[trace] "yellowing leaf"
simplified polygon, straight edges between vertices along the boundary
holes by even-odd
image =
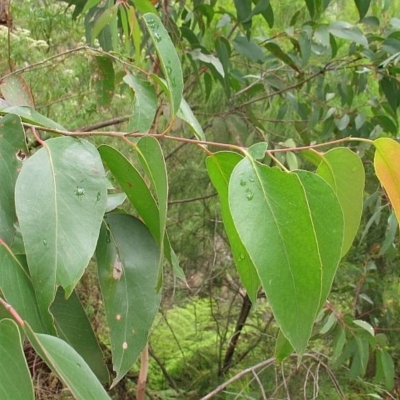
[[[395,213],[398,222],[400,223],[400,144],[392,139],[388,138],[379,138],[373,142],[376,149],[374,161],[375,172],[381,184],[386,191]]]

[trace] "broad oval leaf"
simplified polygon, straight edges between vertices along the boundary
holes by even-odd
[[[15,153],[19,152],[19,159],[23,160],[28,154],[28,150],[26,141],[25,132],[21,122],[21,118],[17,115],[13,114],[8,114],[0,119],[0,138],[6,140],[14,149]]]
[[[229,181],[234,167],[243,159],[239,154],[231,152],[219,152],[209,157],[206,161],[208,173],[215,188],[217,189],[220,201],[221,211],[225,229],[228,237],[232,253],[238,273],[252,303],[255,304],[257,297],[257,293],[260,286],[260,280],[256,269],[247,251],[240,238],[233,222],[231,213],[229,208],[228,197],[228,189]]]
[[[25,323],[24,331],[32,346],[36,352],[69,389],[76,399],[95,400],[110,400],[110,398],[92,371],[81,356],[67,343],[63,340],[57,337],[44,334],[35,333],[29,325]]]
[[[21,75],[8,75],[10,76],[1,79],[0,84],[0,90],[3,97],[8,103],[14,106],[26,106],[34,108],[34,101],[31,90],[24,79]]]
[[[348,40],[359,44],[367,48],[369,47],[367,39],[359,28],[347,22],[341,21],[335,21],[328,26],[329,33],[336,37]]]
[[[303,353],[307,345],[315,318],[327,298],[340,259],[344,229],[342,212],[338,199],[330,186],[321,178],[314,174],[304,171],[293,173],[286,173],[266,166],[245,158],[235,168],[231,176],[229,187],[229,203],[234,223],[241,239],[247,250],[255,266],[277,321],[284,335],[299,355]]]
[[[164,76],[167,82],[172,111],[172,115],[175,115],[180,106],[183,92],[183,78],[181,64],[174,45],[171,40],[167,31],[158,16],[152,13],[147,13],[142,16],[156,50]]]
[[[22,339],[18,327],[14,321],[10,319],[0,320],[0,398],[3,400],[16,400],[14,399],[35,400],[32,382],[29,370],[27,365],[22,346]]]
[[[83,273],[95,249],[103,216],[106,208],[106,183],[104,169],[97,150],[87,141],[74,139],[70,137],[61,137],[45,141],[43,147],[24,163],[16,183],[16,209],[25,246],[29,269],[36,292],[40,309],[46,310],[54,299],[56,284],[62,285],[69,296]]]
[[[103,226],[100,236],[96,254],[99,272],[99,277],[110,334],[113,363],[113,367],[117,374],[113,382],[112,387],[116,385],[133,365],[147,343],[149,332],[160,303],[160,295],[156,289],[158,278],[158,266],[160,254],[160,250],[146,226],[135,217],[125,214],[111,214],[106,217],[107,228]]]
[[[341,205],[344,217],[344,235],[342,252],[342,256],[346,255],[352,244],[359,227],[363,208],[363,197],[365,182],[365,173],[363,165],[358,155],[347,148],[335,148],[322,155],[322,160],[317,170],[317,174],[323,178],[332,188],[335,192]]]
[[[374,165],[376,174],[381,184],[385,190],[388,196],[396,215],[397,220],[400,225],[400,144],[394,140],[389,138],[378,138],[373,143],[376,149],[374,160]]]

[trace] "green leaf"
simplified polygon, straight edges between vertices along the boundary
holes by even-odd
[[[0,398],[3,400],[10,400],[21,399],[28,400],[30,399],[35,400],[32,382],[29,370],[27,365],[22,346],[23,342],[18,327],[15,322],[9,319],[4,319],[0,321]]]
[[[110,212],[119,207],[124,203],[127,197],[125,193],[115,193],[113,194],[107,194],[107,201],[106,212]]]
[[[62,290],[58,289],[55,299],[50,309],[54,317],[56,329],[59,337],[68,343],[79,353],[101,382],[104,383],[109,383],[109,373],[104,363],[103,354],[98,343],[85,311],[75,291],[73,291],[70,297],[66,300]]]
[[[110,214],[105,219],[109,230],[103,226],[100,236],[96,254],[99,272],[99,277],[110,334],[113,363],[113,367],[117,374],[113,382],[112,387],[117,384],[134,364],[147,342],[150,329],[159,306],[160,296],[156,289],[158,278],[158,266],[160,254],[159,248],[145,225],[135,218],[126,214]]]
[[[251,17],[249,21],[249,18],[251,14],[251,0],[234,0],[235,7],[237,12],[237,18],[239,22],[243,25],[244,29],[248,30],[251,26]]]
[[[237,35],[234,40],[233,43],[235,50],[241,55],[249,59],[254,62],[264,63],[266,57],[263,51],[259,45],[252,39],[248,39],[247,37],[241,35]]]
[[[268,143],[266,142],[258,142],[253,145],[248,149],[248,153],[249,153],[251,157],[257,160],[263,160],[265,156],[265,154],[268,148]]]
[[[45,141],[43,147],[24,163],[16,184],[16,209],[25,246],[29,269],[40,309],[45,312],[54,299],[56,284],[61,285],[69,296],[81,277],[95,249],[100,228],[106,205],[106,183],[104,169],[97,150],[87,141],[74,139],[70,137],[61,137]]]
[[[333,36],[348,40],[356,43],[368,48],[368,41],[359,28],[349,23],[342,21],[337,21],[332,23],[328,26],[328,30]]]
[[[242,158],[239,154],[231,152],[218,152],[207,158],[206,162],[207,170],[211,180],[219,195],[222,217],[230,245],[235,264],[242,282],[252,303],[255,304],[257,299],[257,293],[260,286],[260,279],[253,263],[245,247],[242,242],[234,225],[228,201],[228,185],[232,172],[236,165],[240,162]]]
[[[41,357],[50,368],[62,381],[68,388],[76,399],[95,400],[110,400],[110,398],[90,368],[83,359],[71,346],[61,339],[57,337],[44,334],[35,333],[30,326],[26,323],[24,329],[25,333],[37,354]]]
[[[322,155],[322,160],[317,170],[317,174],[323,178],[332,188],[338,197],[344,216],[344,233],[343,246],[341,255],[344,256],[350,248],[357,232],[360,224],[363,207],[363,197],[365,182],[365,173],[363,165],[358,155],[347,148],[335,148]]]
[[[135,91],[135,95],[132,118],[129,123],[128,130],[130,131],[146,133],[149,131],[154,121],[157,109],[157,95],[154,86],[149,82],[129,73],[122,79]]]
[[[229,203],[234,223],[241,239],[247,250],[255,266],[277,321],[284,335],[299,354],[303,353],[307,345],[315,318],[326,300],[340,259],[344,229],[342,212],[338,199],[329,185],[317,175],[304,171],[289,174],[247,159],[243,159],[234,169],[229,184]]]
[[[138,154],[140,162],[150,181],[155,192],[158,203],[160,231],[158,237],[160,238],[159,242],[160,248],[163,248],[163,243],[166,232],[167,213],[168,193],[168,183],[167,172],[164,158],[160,144],[155,138],[147,136],[148,137],[142,137],[137,143],[136,150]],[[162,257],[160,257],[160,267],[162,264]]]
[[[375,332],[373,327],[370,324],[363,320],[353,320],[353,323],[361,328],[367,332],[373,337],[375,336]]]
[[[146,0],[133,0],[133,3],[138,10],[142,13],[151,13],[156,14],[158,13],[156,9],[150,1]]]
[[[0,243],[0,263],[1,267],[0,282],[0,289],[8,303],[11,304],[21,317],[22,319],[26,320],[34,327],[36,331],[50,333],[54,333],[53,321],[51,316],[47,310],[41,315],[37,305],[35,293],[25,260],[22,256],[18,258],[14,255],[9,247],[4,244]]]
[[[385,190],[388,196],[396,215],[397,220],[400,224],[400,148],[400,144],[389,138],[378,138],[373,143],[376,149],[374,161],[375,172],[381,184]]]
[[[181,269],[177,258],[172,248],[167,233],[163,239],[159,236],[161,231],[160,224],[160,212],[157,204],[152,194],[143,178],[134,166],[119,152],[110,146],[103,145],[98,148],[102,158],[122,188],[152,234],[158,244],[164,243],[164,255],[173,267],[175,273],[178,277],[183,278],[183,273]]]
[[[112,61],[110,57],[102,56],[94,56],[90,64],[92,80],[94,83],[94,88],[98,105],[100,109],[108,107],[110,105],[114,95],[115,85],[115,75]]]
[[[16,215],[14,201],[14,194],[15,184],[21,163],[16,157],[15,150],[6,140],[0,137],[0,180],[1,184],[0,197],[0,239],[9,245],[13,242],[15,235],[15,230],[14,223],[16,219]]]
[[[294,351],[293,348],[290,343],[284,335],[283,335],[281,330],[280,330],[277,337],[275,348],[275,355],[278,361],[281,362],[291,355]]]
[[[248,17],[242,22],[245,23],[250,22],[252,18],[256,15],[261,14],[265,12],[269,9],[270,5],[270,0],[258,0],[255,5],[255,6]]]
[[[377,381],[384,381],[386,389],[389,391],[393,389],[395,380],[395,370],[394,363],[392,358],[388,352],[384,350],[378,349],[376,353],[377,366],[376,377]]]
[[[65,128],[52,120],[46,117],[34,110],[28,107],[20,106],[9,106],[11,107],[0,108],[0,115],[14,114],[20,117],[25,122],[40,126],[58,130],[65,131]]]
[[[183,90],[183,80],[181,64],[175,48],[167,32],[158,16],[151,13],[149,13],[142,16],[156,50],[164,76],[167,82],[173,117],[180,107]]]
[[[26,142],[25,132],[23,127],[19,116],[12,114],[8,114],[0,119],[0,139],[6,140],[14,149],[15,153],[20,153],[19,157],[21,160],[28,154],[28,150]],[[19,152],[24,152],[22,154]]]
[[[0,89],[1,93],[6,101],[11,105],[16,106],[26,106],[34,108],[34,102],[32,94],[30,89],[24,79],[21,75],[10,75],[10,76],[2,78],[0,82]]]
[[[285,63],[295,70],[295,71],[300,72],[298,68],[292,59],[288,56],[286,52],[285,52],[276,44],[272,42],[268,42],[264,44],[264,47],[272,54],[277,58]]]
[[[96,20],[93,25],[91,36],[92,41],[93,43],[94,39],[98,37],[100,32],[108,25],[114,20],[116,19],[118,11],[118,4],[114,4],[116,5],[110,7],[106,7],[106,8]]]
[[[398,95],[399,85],[394,77],[391,77],[385,76],[379,81],[379,85],[385,96],[390,106],[394,112],[396,112],[398,105]]]
[[[184,98],[183,97],[179,109],[176,116],[188,123],[189,125],[192,129],[194,134],[198,140],[205,141],[206,139],[202,128],[201,125],[193,113],[193,112],[188,104]]]
[[[370,6],[371,0],[354,0],[359,14],[360,20],[362,20],[366,15]]]

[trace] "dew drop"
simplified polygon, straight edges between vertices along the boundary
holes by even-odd
[[[172,68],[170,67],[166,67],[166,70],[168,74],[171,74],[172,72]]]
[[[76,187],[75,191],[75,195],[79,197],[84,196],[85,194],[85,189],[81,187]]]
[[[244,260],[245,258],[245,256],[242,252],[239,257],[239,260]]]
[[[254,178],[250,178],[249,180],[250,182],[254,182],[256,180]]]
[[[43,239],[43,242],[44,246],[47,246],[48,243],[46,239]]]
[[[159,43],[162,39],[161,35],[159,33],[155,32],[154,35],[154,37],[156,41],[157,42]]]
[[[240,180],[240,185],[242,186],[246,186],[246,181],[243,179]]]
[[[247,200],[251,201],[253,199],[254,195],[251,191],[248,191],[246,195]]]

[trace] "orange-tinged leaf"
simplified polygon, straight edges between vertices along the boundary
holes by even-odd
[[[375,172],[381,184],[386,191],[395,213],[398,222],[400,223],[400,144],[394,140],[389,138],[378,138],[373,143],[376,149],[374,161]]]

